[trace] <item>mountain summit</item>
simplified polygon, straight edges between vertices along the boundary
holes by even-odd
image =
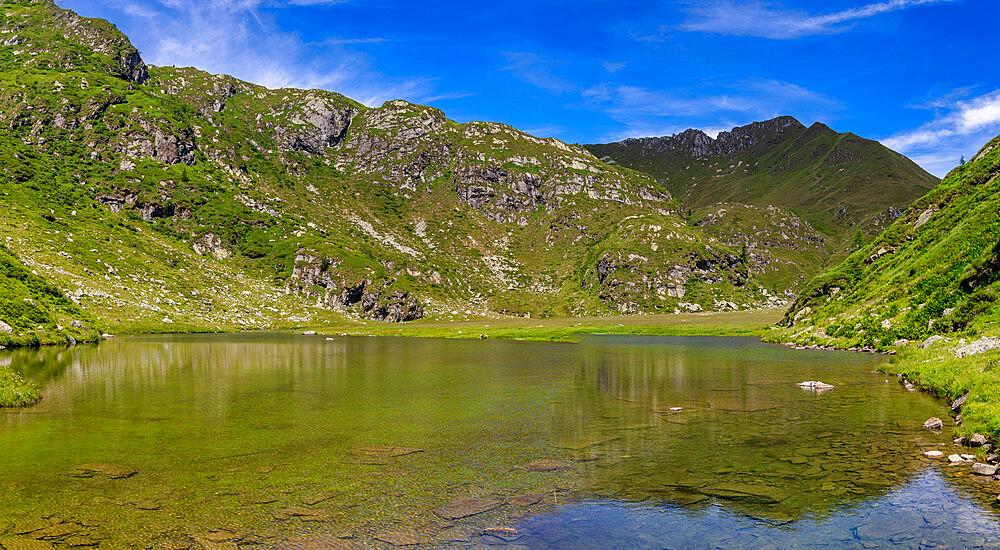
[[[19,332],[54,333],[84,314],[110,330],[217,329],[277,327],[348,317],[390,321],[512,315],[570,315],[739,309],[778,305],[821,255],[824,238],[794,214],[770,206],[747,210],[740,205],[692,219],[669,191],[714,185],[722,157],[731,173],[746,169],[751,157],[774,166],[810,133],[783,119],[735,130],[716,139],[687,132],[688,147],[669,151],[698,169],[691,185],[676,187],[679,176],[660,178],[600,160],[584,147],[535,137],[497,122],[453,122],[437,109],[397,100],[372,109],[334,92],[268,88],[195,69],[146,66],[126,37],[106,21],[81,17],[46,0],[7,0],[0,29],[0,87],[0,169],[9,181],[0,200],[0,225],[11,257],[68,295],[73,304],[56,303],[31,323],[24,295],[5,296],[0,315]],[[619,145],[645,159],[660,153],[637,145]],[[790,263],[780,251],[805,249]],[[729,220],[753,221],[736,233]],[[849,149],[850,138],[836,138],[839,147]]]

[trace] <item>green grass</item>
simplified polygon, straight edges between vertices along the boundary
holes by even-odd
[[[484,338],[548,341],[572,341],[580,336],[601,334],[628,335],[691,336],[697,335],[758,336],[764,333],[767,327],[781,318],[782,310],[766,310],[693,314],[529,319],[486,319],[447,323],[420,321],[399,325],[370,322],[309,327],[320,334],[335,335],[339,334],[417,337],[459,338],[475,339]]]
[[[32,383],[23,379],[18,373],[6,366],[0,366],[0,407],[22,407],[32,405],[38,402],[41,398],[41,394],[38,388]]]
[[[954,428],[955,435],[971,435],[979,432],[995,439],[1000,437],[1000,353],[995,352],[959,359],[954,357],[951,347],[939,343],[932,348],[923,350],[911,349],[896,357],[884,368],[886,372],[902,375],[942,398],[953,400],[968,393],[969,397],[961,410],[962,424]]]
[[[978,432],[1000,438],[1000,378],[997,371],[998,357],[996,352],[960,359],[953,356],[957,341],[1000,335],[1000,202],[1000,138],[995,138],[972,161],[953,170],[938,187],[912,205],[899,220],[871,242],[809,282],[783,320],[783,328],[771,330],[764,339],[847,348],[858,347],[900,352],[890,369],[904,374],[929,390],[951,399],[970,392],[970,398],[962,413],[961,434]],[[914,350],[915,345],[935,333],[950,338],[951,344],[939,343],[927,350]]]

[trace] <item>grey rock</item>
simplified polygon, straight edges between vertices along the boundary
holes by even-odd
[[[957,412],[963,407],[969,396],[969,394],[967,393],[954,400],[951,404],[951,408],[953,412]]]
[[[8,324],[6,322],[0,321],[0,333],[7,333],[9,334],[14,332],[12,327]]]
[[[924,422],[923,427],[930,430],[941,430],[943,427],[943,423],[941,419],[937,417],[931,417]]]
[[[920,344],[919,349],[925,349],[931,346],[940,341],[944,340],[944,337],[937,335],[933,335],[925,340]]]
[[[955,354],[957,358],[962,358],[980,354],[990,351],[1000,350],[1000,338],[992,337],[986,337],[970,344],[963,346],[956,350]]]
[[[987,442],[987,438],[982,434],[976,433],[969,438],[967,442],[969,446],[976,447],[984,446]]]
[[[72,327],[79,329],[83,329],[85,328],[82,322],[81,322],[77,320],[74,320],[70,323]]]
[[[992,476],[996,474],[998,469],[997,465],[981,463],[974,463],[973,466],[973,472],[978,475],[988,476]]]

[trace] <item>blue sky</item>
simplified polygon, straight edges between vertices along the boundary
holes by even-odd
[[[274,87],[321,88],[339,92],[372,106],[396,98],[436,106],[456,121],[487,120],[507,123],[534,134],[580,143],[604,142],[629,137],[672,134],[692,127],[714,132],[788,113],[807,124],[816,121],[880,141],[910,156],[933,174],[942,175],[1000,131],[1000,65],[998,59],[1000,7],[995,0],[777,0],[771,1],[691,0],[668,1],[514,0],[480,2],[376,0],[56,0],[83,15],[109,19],[129,35],[148,63],[196,67]]]

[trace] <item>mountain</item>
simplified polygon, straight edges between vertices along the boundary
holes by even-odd
[[[487,122],[455,123],[437,109],[396,100],[372,109],[334,92],[268,88],[190,68],[148,66],[124,35],[106,21],[83,18],[46,0],[5,0],[0,33],[0,173],[5,180],[0,212],[5,244],[24,266],[44,278],[108,330],[169,330],[279,327],[353,318],[399,321],[505,315],[534,316],[748,308],[784,302],[756,280],[749,256],[689,222],[665,186],[643,173],[601,162],[583,147],[531,136],[506,125]]]
[[[971,161],[953,170],[938,187],[912,204],[895,223],[870,243],[811,281],[788,311],[780,329],[775,329],[768,339],[805,345],[873,349],[899,354],[886,369],[903,376],[908,389],[921,387],[951,400],[958,432],[970,437],[978,433],[1000,438],[1000,360],[996,351],[1000,348],[1000,179],[1000,136],[986,145]]]
[[[920,341],[933,335],[954,334],[955,339],[997,332],[996,324],[1000,316],[1000,198],[1000,142],[1000,136],[985,146],[972,161],[953,170],[938,187],[912,204],[895,223],[873,241],[814,279],[805,287],[783,321],[797,341],[814,344],[892,349],[904,344],[901,340]]]
[[[624,140],[618,143],[587,145],[587,149],[604,160],[645,172],[655,177],[686,207],[697,211],[721,203],[740,203],[760,207],[780,207],[801,218],[827,239],[831,252],[840,252],[851,245],[859,232],[872,237],[890,224],[908,203],[923,195],[937,184],[938,180],[905,157],[876,142],[848,133],[838,133],[818,122],[808,128],[792,117],[784,116],[719,133],[715,139],[698,130],[691,129],[673,136]]]

